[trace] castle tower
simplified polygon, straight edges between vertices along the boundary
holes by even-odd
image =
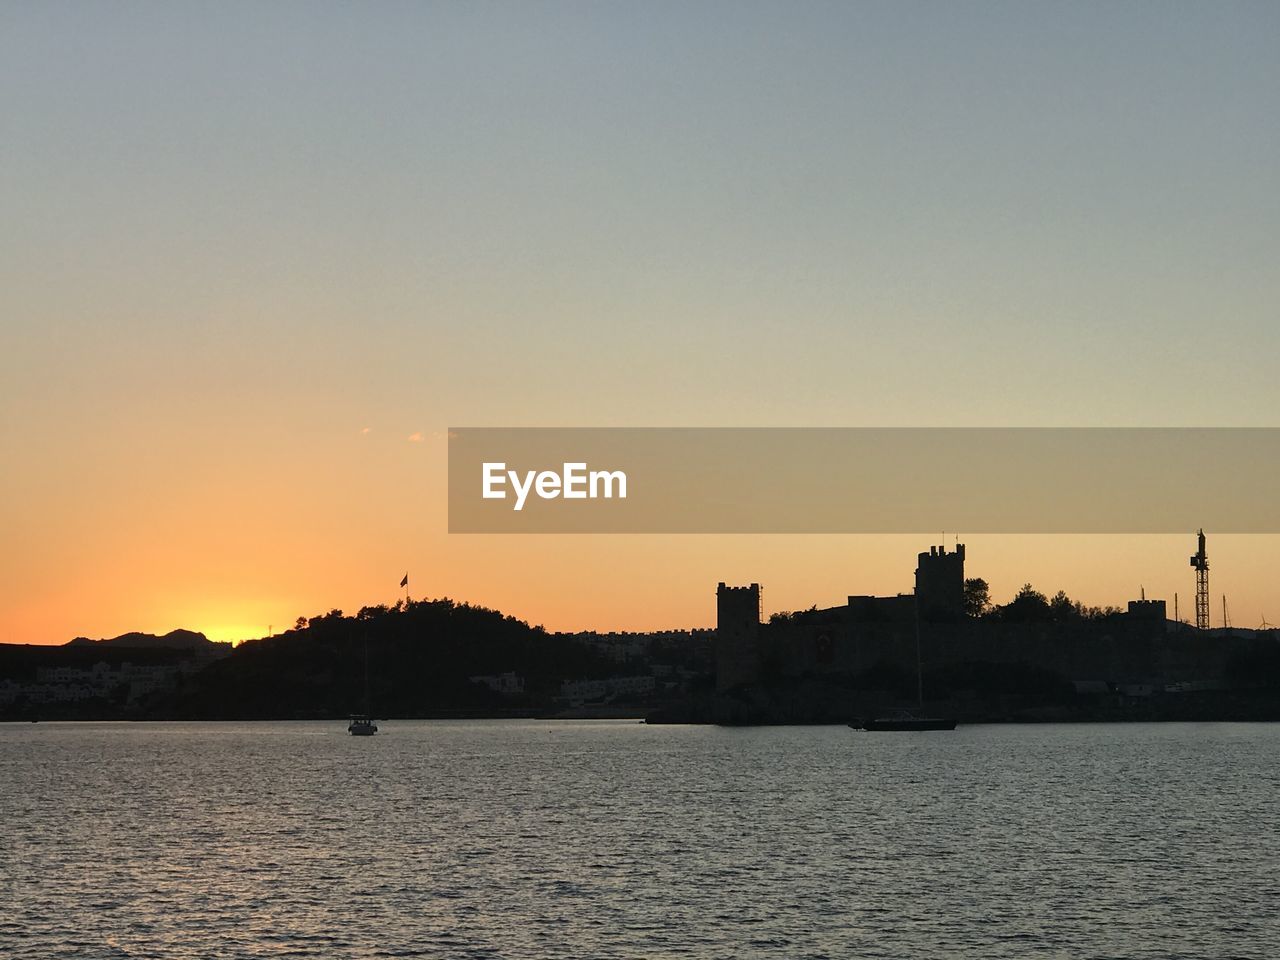
[[[718,693],[742,684],[756,683],[759,671],[759,652],[758,645],[761,620],[761,588],[757,582],[747,587],[731,587],[720,581],[717,590],[716,685]]]
[[[918,554],[918,565],[916,570],[915,596],[920,617],[925,620],[948,620],[961,618],[964,613],[964,570],[965,548],[964,544],[957,544],[954,552],[948,553],[945,546],[930,547],[929,551]]]

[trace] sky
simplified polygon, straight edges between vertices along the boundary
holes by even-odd
[[[1279,7],[1272,3],[230,3],[8,4],[0,12],[0,642],[39,643],[186,627],[222,640],[259,636],[317,612],[394,601],[406,570],[412,594],[480,602],[552,629],[640,629],[711,625],[717,581],[764,583],[766,611],[909,590],[915,554],[945,534],[864,537],[450,536],[446,531],[446,430],[460,426],[1276,426],[1280,212]],[[1187,616],[1194,537],[980,536],[961,533],[970,567],[1004,601],[1026,580],[1097,605],[1178,592]],[[1211,536],[1211,587],[1242,627],[1280,618],[1278,537]],[[1221,469],[1189,451],[1171,470]]]

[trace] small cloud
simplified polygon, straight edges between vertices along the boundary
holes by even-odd
[[[415,432],[407,437],[408,442],[418,443],[422,442],[424,438],[422,432]]]

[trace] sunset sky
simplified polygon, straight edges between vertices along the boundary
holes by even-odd
[[[472,600],[553,629],[641,629],[712,625],[716,581],[764,583],[766,612],[910,590],[915,554],[944,536],[450,536],[446,531],[446,430],[451,426],[1275,426],[1280,402],[1280,56],[1280,5],[1269,3],[190,4],[7,3],[0,8],[0,531],[0,642],[40,643],[187,627],[221,640],[260,636],[305,615],[395,600],[406,569],[412,594]],[[1192,610],[1194,529],[1179,537],[987,536],[959,531],[970,565],[1004,602],[1024,581],[1098,605],[1179,594],[1184,618]],[[1225,591],[1236,626],[1280,621],[1280,537],[1209,534],[1214,626]],[[1188,451],[1170,470],[1231,470]]]

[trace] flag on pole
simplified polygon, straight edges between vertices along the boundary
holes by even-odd
[[[403,588],[408,586],[408,576],[407,571],[399,585]]]

